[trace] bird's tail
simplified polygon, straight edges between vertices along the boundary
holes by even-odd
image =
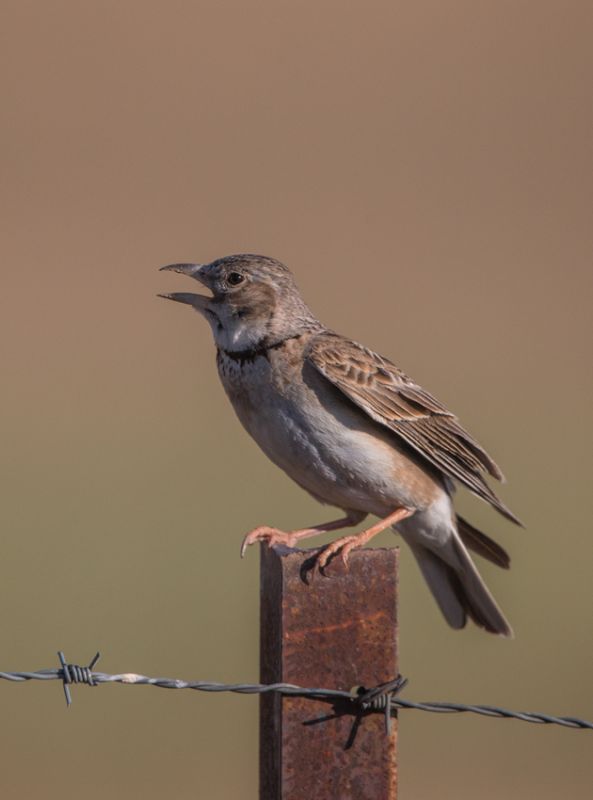
[[[499,544],[485,534],[480,531],[460,516],[456,515],[458,532],[465,546],[469,549],[493,563],[505,569],[510,568],[510,556]]]
[[[457,530],[453,529],[445,544],[429,548],[403,535],[413,552],[422,573],[434,597],[449,625],[457,629],[465,627],[468,616],[480,627],[490,632],[509,637],[513,636],[512,629],[477,570]],[[470,535],[467,543],[471,547],[477,540]],[[481,536],[490,544],[490,540],[483,534],[476,538],[481,542]]]

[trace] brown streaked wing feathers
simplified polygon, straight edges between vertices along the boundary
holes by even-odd
[[[390,429],[446,475],[459,481],[477,495],[491,504],[503,515],[517,524],[521,524],[517,518],[499,499],[485,481],[483,473],[487,472],[498,480],[503,480],[502,472],[482,447],[462,428],[457,419],[442,403],[416,384],[391,362],[359,344],[326,330],[312,339],[305,355],[317,370],[373,419]]]

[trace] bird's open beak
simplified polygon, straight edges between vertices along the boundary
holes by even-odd
[[[193,306],[197,310],[202,310],[210,298],[197,294],[185,292],[173,292],[175,293],[160,294],[157,296],[167,299]],[[161,267],[159,271],[171,271],[190,276],[206,286],[208,285],[205,279],[201,264],[181,263],[168,265]]]

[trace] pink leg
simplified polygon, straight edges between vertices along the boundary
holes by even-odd
[[[350,551],[356,548],[363,546],[378,533],[410,516],[414,513],[414,509],[398,508],[392,513],[378,522],[374,525],[358,534],[342,537],[336,540],[330,544],[322,551],[317,560],[316,567],[322,572],[329,562],[339,553],[344,564],[347,564]]]
[[[282,544],[289,547],[294,547],[297,542],[303,539],[330,531],[338,530],[358,524],[368,515],[364,512],[348,511],[347,516],[330,522],[320,524],[312,527],[286,532],[267,526],[260,526],[251,531],[244,537],[241,549],[241,557],[243,557],[248,546],[260,541],[265,541],[270,547],[276,544]]]

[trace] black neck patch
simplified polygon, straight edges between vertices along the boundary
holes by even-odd
[[[264,340],[258,347],[237,351],[219,349],[219,353],[236,362],[242,364],[253,362],[257,357],[262,356],[268,359],[268,353],[272,350],[282,347],[287,341],[300,339],[303,334],[297,334],[273,343],[269,343]]]

